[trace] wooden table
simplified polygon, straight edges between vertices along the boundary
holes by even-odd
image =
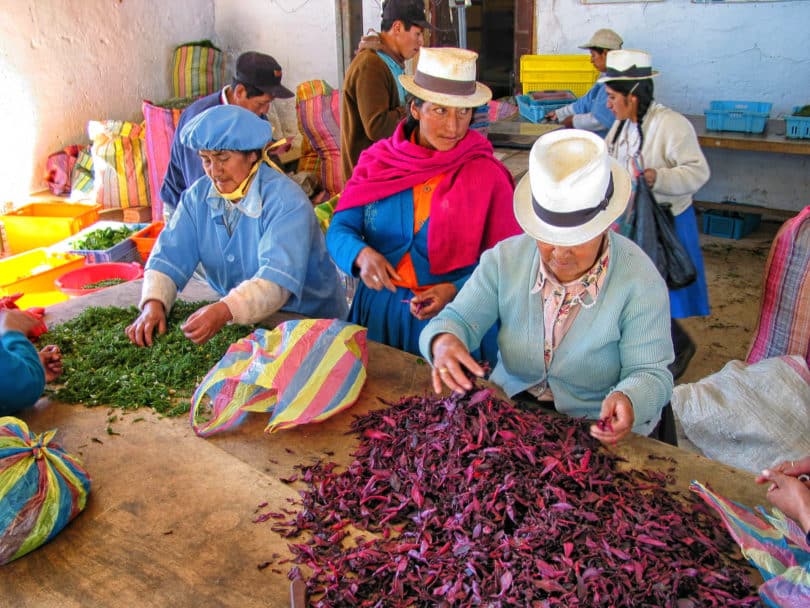
[[[719,148],[739,150],[806,155],[810,155],[810,139],[790,139],[785,137],[785,120],[771,119],[767,121],[765,131],[759,134],[725,131],[707,131],[706,126],[706,117],[699,115],[686,115],[693,125],[697,134],[700,145],[706,148]]]
[[[44,400],[21,415],[35,432],[58,428],[57,439],[67,450],[80,457],[94,480],[87,509],[50,543],[0,569],[0,605],[18,608],[127,607],[289,607],[289,584],[284,567],[259,568],[275,553],[287,555],[286,542],[270,530],[271,523],[253,524],[258,505],[266,501],[274,511],[289,506],[288,500],[297,496],[297,489],[279,481],[292,473],[294,464],[311,462],[332,450],[336,463],[347,463],[356,440],[345,434],[353,416],[380,406],[378,396],[390,400],[429,390],[429,369],[416,357],[373,342],[369,344],[369,376],[357,405],[323,423],[263,436],[266,416],[252,415],[239,429],[206,439],[195,437],[186,418],[161,418],[144,409],[124,414],[103,407],[87,408]],[[764,488],[753,483],[753,475],[644,437],[635,436],[613,448],[635,468],[657,468],[662,462],[648,459],[649,454],[677,459],[677,489],[684,491],[692,479],[710,482],[715,490],[746,505],[765,504]],[[141,282],[131,282],[49,308],[49,324],[71,318],[87,306],[128,305],[136,301]],[[189,299],[198,300],[210,292],[197,286],[183,293]],[[109,423],[112,413],[119,419]]]

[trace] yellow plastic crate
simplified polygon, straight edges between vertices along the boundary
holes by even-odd
[[[23,206],[0,217],[0,221],[5,227],[6,238],[11,254],[17,254],[40,247],[46,247],[75,234],[98,220],[101,205],[61,202],[36,202]]]
[[[570,90],[578,97],[585,95],[598,78],[599,73],[590,62],[590,55],[523,55],[520,60],[520,80],[524,94],[539,90]]]
[[[55,297],[52,293],[55,289],[54,281],[66,272],[82,267],[85,263],[84,256],[50,251],[44,248],[39,248],[6,258],[0,259],[0,296],[13,295],[21,292],[27,295],[16,304],[22,308],[30,306],[45,305],[32,303],[34,294],[40,294],[41,298],[51,300]],[[57,298],[58,301],[66,298]]]

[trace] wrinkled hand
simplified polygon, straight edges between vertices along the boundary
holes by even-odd
[[[61,351],[56,345],[48,345],[39,351],[39,357],[45,372],[46,382],[50,383],[57,379],[63,372],[63,367]]]
[[[486,374],[484,370],[472,357],[464,344],[454,334],[444,333],[435,337],[431,344],[431,353],[433,358],[432,383],[434,390],[439,395],[442,391],[442,383],[455,392],[464,392],[472,389],[473,385],[465,373],[465,368],[478,377],[482,377]]]
[[[758,483],[771,482],[767,492],[767,499],[787,516],[799,523],[805,532],[810,531],[810,489],[801,480],[777,471],[765,469],[757,479]]]
[[[355,260],[354,264],[358,267],[360,279],[371,289],[378,291],[384,288],[392,292],[396,292],[396,288],[391,280],[392,278],[399,281],[401,278],[396,272],[395,268],[379,252],[368,246],[362,249]]]
[[[425,320],[430,319],[437,315],[455,296],[457,292],[455,285],[451,283],[440,283],[414,296],[410,301],[410,311],[413,316],[420,320]]]
[[[802,459],[793,461],[784,461],[777,465],[770,468],[770,470],[794,477],[805,474],[806,475],[810,475],[810,456],[807,456]],[[757,478],[757,483],[763,483],[765,479],[761,476]]]
[[[650,188],[654,186],[657,177],[657,173],[655,169],[645,169],[643,174],[645,181]]]
[[[166,318],[166,314],[162,303],[156,300],[150,300],[145,303],[141,312],[133,324],[129,325],[125,330],[126,335],[132,343],[140,347],[149,346],[153,345],[153,334],[156,328],[159,336],[165,334],[167,327]]]
[[[181,328],[186,338],[198,345],[204,344],[209,340],[224,326],[233,318],[229,308],[224,302],[217,302],[212,304],[204,306],[190,315]]]
[[[590,430],[591,435],[603,443],[614,444],[625,437],[631,432],[634,422],[634,411],[630,399],[623,393],[619,391],[614,391],[603,400],[600,413],[600,419],[609,421],[613,430],[599,428],[597,424],[591,425]]]
[[[18,309],[5,309],[0,311],[0,336],[10,331],[16,331],[22,333],[27,337],[32,337],[32,335],[40,325],[41,321],[34,316]]]

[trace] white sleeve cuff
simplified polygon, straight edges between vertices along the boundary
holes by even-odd
[[[231,290],[221,301],[227,305],[233,317],[233,323],[242,324],[252,324],[262,321],[280,309],[289,300],[290,292],[286,289],[273,282],[259,278],[252,278],[241,283]]]
[[[150,300],[156,300],[161,302],[167,315],[171,309],[177,297],[177,287],[173,280],[167,275],[157,270],[146,270],[144,276],[141,298],[138,307],[142,310],[145,303]]]
[[[556,108],[555,112],[558,122],[562,122],[566,118],[575,114],[575,112],[573,108],[573,104],[570,104],[557,109]]]
[[[605,129],[604,125],[597,120],[591,113],[585,114],[578,114],[573,117],[573,126],[576,128],[591,131],[601,131]]]

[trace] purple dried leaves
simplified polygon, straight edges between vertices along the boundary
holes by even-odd
[[[352,426],[362,439],[347,470],[338,473],[334,462],[302,467],[298,479],[306,483],[298,513],[282,522],[277,512],[258,519],[275,519],[273,529],[287,538],[305,538],[290,547],[298,563],[312,571],[306,583],[314,606],[534,606],[538,607],[593,606],[753,606],[759,603],[744,568],[729,559],[735,546],[711,513],[697,502],[686,503],[665,489],[666,475],[651,471],[618,471],[617,458],[603,451],[587,432],[584,421],[524,412],[494,398],[487,389],[441,399],[413,397],[357,419]]]

